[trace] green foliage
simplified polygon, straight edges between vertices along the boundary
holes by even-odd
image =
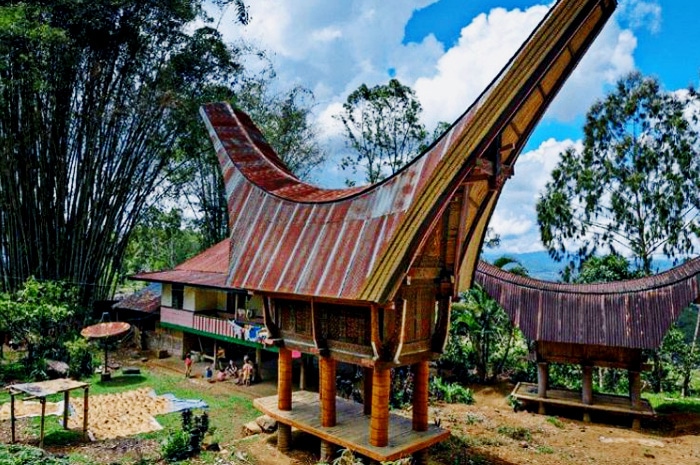
[[[444,360],[452,364],[475,367],[478,382],[492,381],[505,372],[516,369],[523,361],[527,348],[521,335],[512,325],[505,311],[480,286],[476,285],[463,295],[463,301],[454,303],[452,307],[450,337]]]
[[[66,341],[64,344],[68,352],[68,357],[69,373],[72,378],[77,379],[93,374],[94,370],[93,362],[94,350],[92,345],[83,337],[77,337],[71,341]]]
[[[59,458],[39,448],[30,446],[15,444],[5,445],[7,444],[0,444],[0,465],[70,465],[71,461],[64,458]]]
[[[132,274],[143,271],[150,271],[170,269],[201,251],[202,246],[199,232],[192,228],[183,217],[183,211],[177,208],[172,208],[166,212],[152,206],[145,211],[144,215],[135,228],[129,241],[123,264],[125,274]]]
[[[591,256],[585,259],[582,263],[578,274],[572,275],[570,267],[565,269],[564,281],[576,283],[589,283],[612,282],[642,277],[644,273],[640,270],[632,270],[628,259],[618,254],[610,254],[602,256]]]
[[[41,282],[31,278],[25,282],[23,287],[14,293],[0,293],[0,324],[13,340],[23,344],[27,348],[26,357],[28,371],[36,370],[40,371],[44,368],[42,358],[50,358],[60,360],[67,358],[64,342],[75,335],[75,328],[79,328],[84,313],[77,304],[76,288],[61,283]]]
[[[548,416],[546,419],[547,422],[560,429],[564,429],[564,425],[559,419],[559,418],[551,416]]]
[[[183,430],[179,430],[170,433],[162,445],[161,451],[165,460],[171,462],[183,460],[190,457],[190,437],[189,433]]]
[[[420,120],[422,107],[411,88],[402,84],[396,79],[391,79],[388,84],[370,88],[363,84],[349,95],[343,106],[343,112],[336,117],[344,127],[347,146],[354,151],[355,155],[344,157],[340,164],[344,169],[351,168],[355,174],[360,166],[365,170],[365,182],[375,183],[396,172],[408,163],[417,153],[427,136],[426,130]]]
[[[390,381],[391,385],[389,402],[391,408],[402,408],[412,402],[412,396],[414,385],[413,378],[413,374],[408,367],[399,367],[391,370],[391,377]]]
[[[663,93],[657,80],[632,73],[619,81],[614,91],[589,109],[584,128],[585,135],[582,150],[571,148],[564,152],[537,205],[538,220],[542,240],[551,255],[559,260],[567,256],[581,261],[603,248],[611,252],[624,249],[630,252],[639,268],[646,274],[653,273],[652,258],[655,253],[677,258],[694,250],[693,240],[699,236],[698,209],[700,205],[700,159],[697,155],[698,136],[694,128],[698,116],[695,104],[697,97],[693,90],[680,94]]]
[[[645,393],[644,396],[650,403],[655,412],[660,413],[687,413],[700,414],[700,399],[696,398],[686,398],[680,397],[678,393],[671,394],[667,393],[661,393],[657,394],[651,393]]]
[[[433,377],[430,381],[429,390],[430,394],[434,399],[443,401],[447,403],[451,403],[474,404],[474,399],[473,392],[467,387],[465,387],[458,383],[446,383],[439,377]]]
[[[530,430],[524,427],[508,426],[500,426],[497,430],[498,433],[505,436],[517,441],[531,441],[532,437]]]
[[[206,13],[203,0],[94,0],[89,2],[56,0],[45,2],[4,2],[0,8],[0,83],[0,204],[14,207],[0,209],[0,240],[4,247],[0,259],[0,289],[14,290],[29,276],[80,283],[82,302],[108,297],[115,286],[129,235],[145,206],[161,193],[162,179],[188,135],[186,128],[211,88],[227,87],[240,70],[236,50],[228,47]],[[247,21],[243,2],[236,0],[239,21]]]

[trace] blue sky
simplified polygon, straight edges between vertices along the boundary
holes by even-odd
[[[225,19],[221,24],[225,37],[231,40],[242,39],[265,51],[276,70],[280,90],[300,85],[310,88],[316,97],[314,121],[330,161],[312,176],[315,182],[328,187],[340,186],[350,173],[340,171],[337,161],[345,152],[337,121],[332,116],[339,113],[347,95],[363,83],[370,86],[385,83],[394,76],[415,90],[424,108],[423,121],[430,130],[440,121],[452,121],[466,109],[518,48],[550,7],[551,2],[532,0],[294,0],[259,0],[250,3],[251,24],[245,28],[230,25]],[[667,91],[674,91],[698,82],[700,70],[700,30],[694,22],[700,17],[700,2],[645,0],[620,0],[617,11],[552,105],[533,135],[515,167],[515,175],[506,185],[490,224],[503,238],[502,252],[525,252],[541,250],[535,217],[535,202],[563,150],[579,142],[585,111],[621,77],[634,69],[658,77]]]

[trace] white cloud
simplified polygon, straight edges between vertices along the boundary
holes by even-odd
[[[402,44],[406,25],[415,11],[438,0],[407,0],[399,2],[381,2],[374,0],[347,0],[340,2],[321,0],[262,0],[249,3],[251,22],[244,29],[225,17],[221,28],[227,40],[243,39],[266,51],[275,68],[281,90],[300,84],[313,90],[317,100],[316,121],[331,160],[315,178],[323,186],[338,187],[349,174],[338,169],[338,162],[344,150],[338,123],[332,117],[338,113],[348,94],[364,83],[370,86],[386,83],[391,69],[401,82],[414,88],[424,108],[424,121],[430,130],[439,121],[453,121],[468,107],[502,68],[547,12],[549,5],[537,5],[523,10],[495,8],[476,17],[463,27],[454,45],[447,47],[430,34],[417,43]],[[594,100],[603,96],[604,89],[635,67],[634,54],[637,42],[634,32],[641,28],[656,32],[660,24],[660,8],[657,1],[621,0],[618,9],[554,101],[545,118],[568,122],[584,114]],[[521,155],[514,178],[507,183],[491,224],[501,234],[505,251],[521,251],[541,249],[536,223],[534,204],[562,150],[574,142],[551,140],[543,142],[536,150]]]
[[[559,161],[559,154],[573,146],[579,151],[581,147],[580,141],[547,139],[537,149],[521,154],[515,166],[514,176],[506,183],[491,220],[490,225],[502,238],[500,249],[507,252],[519,253],[543,250],[535,217],[535,206],[538,198],[550,177],[551,172]]]

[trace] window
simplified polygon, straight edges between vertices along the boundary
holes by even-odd
[[[171,295],[171,307],[175,309],[182,309],[184,300],[184,284],[172,284]]]

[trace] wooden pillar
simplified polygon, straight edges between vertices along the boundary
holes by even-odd
[[[641,381],[640,372],[638,371],[628,370],[630,406],[634,410],[639,410],[641,407]],[[636,415],[633,417],[632,428],[638,431],[641,427],[640,417]]]
[[[321,439],[320,452],[320,463],[331,463],[333,456],[335,452],[335,445],[330,442]]]
[[[299,360],[300,362],[299,385],[299,389],[302,390],[306,390],[306,366],[305,368],[306,362],[306,357],[302,354]]]
[[[369,367],[363,367],[363,403],[364,411],[363,409],[365,415],[371,415],[372,407],[372,392],[373,372],[373,368]]]
[[[255,362],[257,370],[257,377],[256,382],[259,382],[263,380],[262,372],[263,370],[262,349],[258,347],[259,348],[256,348],[255,358]],[[291,363],[290,365],[290,371],[291,369]]]
[[[582,403],[585,405],[591,405],[593,400],[592,384],[592,380],[593,368],[591,365],[582,365]],[[590,412],[587,410],[584,411],[583,422],[590,422]]]
[[[414,386],[413,388],[412,409],[412,427],[414,431],[427,431],[428,427],[428,421],[429,377],[429,361],[421,361],[412,366]]]
[[[278,356],[278,408],[281,410],[292,410],[292,355],[290,350],[286,348],[280,348]]]
[[[370,445],[378,447],[383,447],[388,445],[390,381],[390,369],[379,369],[375,367],[373,371],[372,403],[370,425]]]
[[[291,425],[286,424],[282,423],[278,423],[277,436],[277,447],[280,452],[285,453],[289,451],[291,447],[292,438],[292,434]]]
[[[84,439],[87,439],[88,433],[88,424],[89,402],[88,404],[89,396],[89,388],[86,386],[84,389],[84,401],[83,424],[83,433]]]
[[[46,400],[45,396],[40,398],[41,409],[40,432],[40,438],[39,447],[43,449],[43,445],[45,429],[45,418],[46,404]]]
[[[63,422],[63,427],[64,429],[68,429],[68,422],[69,400],[69,391],[65,391],[64,394],[64,401]]]
[[[319,357],[320,377],[320,389],[319,389],[321,413],[321,426],[326,427],[331,427],[336,425],[336,361],[329,357]]]
[[[323,356],[319,358],[320,379],[319,386],[321,426],[326,427],[332,427],[336,425],[336,361],[330,357]],[[336,447],[329,441],[321,440],[320,451],[321,461],[330,462],[332,456]]]
[[[546,398],[547,396],[548,381],[549,369],[549,364],[546,362],[538,362],[537,365],[538,396],[540,398]],[[538,413],[544,415],[545,413],[545,406],[544,402],[539,402]]]
[[[292,410],[292,357],[289,349],[283,347],[279,349],[278,360],[278,409],[287,411]],[[291,431],[291,425],[284,424],[278,422],[277,439],[278,450],[282,452],[288,452],[290,448],[292,440]]]
[[[15,434],[16,428],[15,406],[15,395],[11,393],[11,442],[15,444],[16,438],[16,432]]]

